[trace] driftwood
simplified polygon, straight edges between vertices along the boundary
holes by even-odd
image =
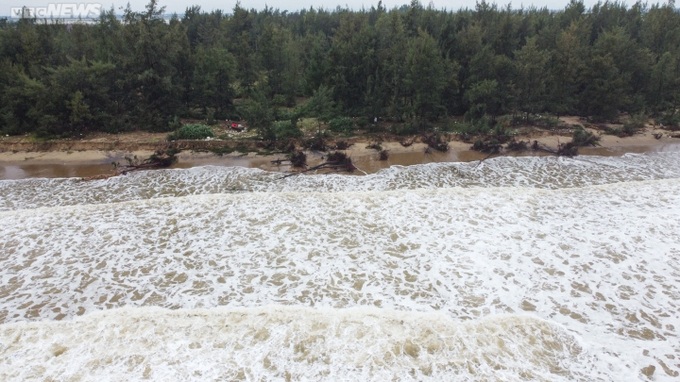
[[[307,158],[305,153],[302,151],[293,151],[287,155],[287,159],[283,159],[279,158],[271,161],[272,164],[279,166],[285,162],[289,162],[293,167],[297,167],[299,168],[306,167],[306,162]]]
[[[401,140],[399,143],[404,147],[410,147],[415,141],[417,137],[413,137]]]
[[[499,154],[496,152],[489,152],[487,156],[480,160],[478,163],[475,167],[475,170],[478,167],[486,160]]]
[[[117,162],[113,162],[114,171],[109,174],[103,174],[81,178],[81,180],[85,181],[107,179],[111,177],[128,174],[128,172],[153,169],[166,168],[177,162],[177,154],[181,151],[176,149],[173,148],[165,150],[158,150],[148,158],[141,161],[134,157],[125,157],[127,164],[123,165]]]
[[[333,152],[328,155],[326,161],[316,166],[311,167],[302,171],[297,172],[289,174],[277,179],[278,180],[284,179],[296,175],[306,173],[312,171],[323,169],[331,169],[335,170],[342,171],[352,172],[357,169],[352,162],[351,158],[344,153],[340,152]]]
[[[556,149],[540,144],[535,140],[532,145],[532,149],[536,151],[540,151],[548,153],[554,155],[558,156],[562,156],[573,157],[578,155],[578,145],[572,142],[563,143],[559,143],[558,139],[558,145]]]
[[[427,144],[429,148],[442,152],[447,152],[449,149],[448,141],[445,140],[441,134],[437,133],[430,133],[428,134],[424,134],[421,139],[423,143]]]
[[[177,154],[181,151],[174,149],[170,149],[166,150],[158,150],[147,159],[140,161],[135,157],[126,157],[127,165],[121,165],[115,162],[114,167],[119,170],[121,174],[124,174],[131,171],[135,171],[152,169],[165,168],[169,167],[177,162]]]

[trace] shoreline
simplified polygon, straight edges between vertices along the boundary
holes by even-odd
[[[146,158],[152,154],[153,150],[144,149],[140,150],[89,150],[75,151],[60,149],[54,149],[45,151],[8,151],[0,152],[0,180],[36,178],[92,177],[114,173],[113,162],[125,163],[125,156],[136,156],[140,158]],[[389,154],[388,160],[381,161],[377,150],[366,147],[371,143],[366,140],[356,140],[349,148],[343,151],[351,158],[358,169],[355,174],[370,174],[395,165],[405,166],[437,162],[469,162],[488,158],[488,154],[470,150],[471,145],[460,141],[449,141],[449,152],[426,152],[426,144],[417,142],[406,148],[396,141],[384,141],[380,144]],[[178,154],[178,162],[170,168],[187,168],[210,165],[221,166],[255,168],[267,171],[286,172],[296,171],[289,165],[277,165],[271,161],[285,158],[285,154],[232,153],[221,155],[210,152],[198,152],[186,150]],[[632,137],[621,138],[609,135],[601,135],[600,147],[580,147],[579,155],[619,156],[629,153],[645,153],[665,151],[680,151],[680,139],[665,136],[660,139],[653,137],[657,130],[648,128]],[[555,147],[561,142],[570,141],[570,136],[555,134],[545,134],[541,136],[518,136],[517,138],[531,141],[535,140],[543,145]],[[506,156],[549,156],[547,153],[529,150],[522,152],[503,152],[491,157]],[[306,151],[308,167],[321,163],[325,153]]]

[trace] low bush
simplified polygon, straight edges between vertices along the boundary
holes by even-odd
[[[512,131],[509,129],[505,127],[500,124],[499,124],[494,127],[490,133],[490,135],[500,143],[505,143],[511,140],[512,136]]]
[[[461,122],[456,124],[455,131],[464,142],[471,142],[474,136],[490,134],[488,133],[492,131],[491,122],[486,118],[482,118],[474,121],[469,121]]]
[[[630,120],[625,123],[624,124],[619,133],[618,136],[623,137],[633,136],[643,129],[647,121],[647,116],[643,114],[638,114],[633,116]]]
[[[215,117],[215,112],[216,112],[214,108],[206,108],[205,117],[206,124],[212,126],[217,124],[217,121]]]
[[[396,135],[414,135],[418,133],[417,126],[410,122],[404,123],[397,123],[390,126],[390,132]]]
[[[182,124],[180,119],[178,116],[174,116],[170,119],[168,127],[171,131],[175,131],[182,127]]]
[[[663,113],[656,119],[657,123],[661,124],[663,128],[674,131],[680,130],[680,111],[676,110],[670,110]]]
[[[574,130],[572,137],[572,144],[577,147],[594,146],[599,146],[600,137],[582,128],[578,128]]]
[[[168,136],[168,140],[197,140],[215,136],[214,135],[212,130],[209,126],[201,124],[188,124],[182,126],[176,130]]]
[[[348,133],[352,131],[353,127],[353,122],[351,118],[347,117],[341,117],[337,118],[329,120],[329,127],[331,131],[338,133]]]
[[[278,121],[274,122],[272,127],[274,136],[276,140],[292,139],[301,137],[303,134],[301,130],[290,120],[286,120],[284,121]]]

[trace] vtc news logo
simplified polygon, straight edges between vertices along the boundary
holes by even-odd
[[[102,9],[102,5],[94,3],[49,3],[45,6],[39,7],[15,7],[11,8],[10,14],[12,18],[26,18],[49,19],[90,19],[99,17]]]

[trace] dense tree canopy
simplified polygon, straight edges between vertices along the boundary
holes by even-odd
[[[169,122],[178,117],[209,118],[248,118],[265,130],[278,118],[274,108],[294,106],[302,98],[316,102],[303,112],[324,120],[344,116],[431,123],[453,115],[492,121],[502,114],[529,115],[537,113],[574,114],[602,120],[616,117],[620,112],[676,116],[680,107],[680,13],[673,3],[649,6],[640,2],[629,7],[620,2],[604,2],[587,9],[581,1],[574,0],[562,10],[500,8],[483,0],[472,10],[447,11],[424,7],[417,1],[388,11],[381,4],[364,11],[311,9],[290,13],[273,9],[249,10],[237,5],[229,15],[220,11],[204,13],[196,5],[187,9],[183,17],[163,18],[163,8],[152,0],[141,13],[128,8],[120,18],[110,9],[93,24],[62,24],[33,19],[0,22],[0,131],[4,134],[35,133],[47,136],[74,135],[91,131],[168,130]],[[324,105],[333,105],[332,117]]]

